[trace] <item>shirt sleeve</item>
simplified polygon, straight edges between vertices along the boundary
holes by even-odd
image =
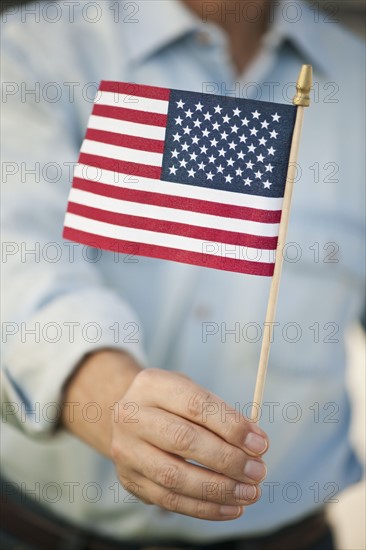
[[[3,333],[2,386],[1,394],[3,419],[34,438],[54,434],[61,408],[62,390],[65,382],[85,355],[100,348],[116,348],[128,351],[143,367],[145,359],[140,336],[142,331],[140,321],[125,300],[109,288],[103,279],[99,266],[104,257],[96,261],[92,249],[62,241],[63,222],[72,175],[72,165],[77,159],[83,129],[77,109],[67,96],[54,100],[57,81],[58,69],[49,69],[56,60],[47,59],[36,38],[18,39],[27,29],[9,28],[3,38],[2,84],[4,93],[2,129],[3,135],[2,182],[3,292],[2,319]],[[119,341],[112,327],[117,323],[122,327],[129,323],[136,327],[137,337]]]

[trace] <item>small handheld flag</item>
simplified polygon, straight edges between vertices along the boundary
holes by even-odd
[[[139,85],[103,81],[100,85],[76,168],[65,221],[64,238],[116,252],[147,256],[242,273],[271,276],[273,272],[287,171],[296,113],[296,106],[255,101]]]
[[[312,85],[312,66],[304,65],[300,73],[293,106],[117,82],[101,82],[76,167],[65,220],[64,238],[94,247],[116,252],[140,255],[230,271],[272,277],[251,416],[256,421],[263,394],[280,281],[304,111],[310,104],[310,92]]]

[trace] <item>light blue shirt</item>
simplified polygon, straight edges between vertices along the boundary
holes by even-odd
[[[236,75],[230,60],[224,33],[194,16],[178,0],[124,3],[102,1],[96,11],[85,1],[73,11],[69,3],[60,2],[59,7],[32,13],[19,9],[4,22],[2,39],[3,115],[3,282],[3,415],[1,455],[4,476],[57,514],[71,522],[121,539],[180,537],[187,540],[203,541],[268,532],[303,516],[335,498],[337,492],[360,478],[362,471],[348,440],[350,409],[345,384],[345,330],[361,316],[364,293],[364,134],[363,44],[339,27],[299,2],[281,2],[258,55],[242,77]],[[247,414],[253,393],[270,279],[234,274],[146,258],[131,258],[104,252],[100,254],[60,239],[72,173],[100,79],[126,81],[282,102],[292,101],[295,81],[302,63],[314,65],[312,104],[306,112],[278,310],[260,425],[268,432],[272,445],[266,457],[268,472],[261,500],[233,522],[213,523],[171,513],[135,501],[118,484],[113,464],[63,430],[54,433],[62,386],[82,357],[94,349],[113,346],[126,349],[145,365],[183,372]],[[92,407],[84,413],[92,419],[98,412]]]

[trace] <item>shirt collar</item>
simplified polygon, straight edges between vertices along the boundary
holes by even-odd
[[[222,42],[223,33],[212,24],[203,22],[185,6],[182,0],[139,0],[133,3],[139,8],[134,17],[139,23],[125,22],[124,29],[128,45],[128,55],[132,62],[142,61],[153,55],[158,51],[189,34],[206,30],[216,37],[218,41]],[[321,15],[318,22],[314,21],[316,14],[301,0],[295,3],[287,0],[276,1],[273,16],[273,24],[264,39],[265,45],[270,48],[277,48],[286,42],[292,45],[303,58],[304,63],[312,64],[326,74],[331,72],[334,63],[329,44],[329,25],[323,24]],[[314,34],[314,25],[317,29]],[[124,4],[128,0],[123,0]]]
[[[184,3],[179,0],[139,0],[133,4],[137,6],[138,10],[134,16],[138,23],[134,23],[125,21],[123,30],[126,36],[128,48],[127,54],[132,61],[142,61],[148,58],[160,50],[190,33],[195,32],[198,28],[200,23],[193,13],[185,7]],[[124,5],[129,3],[125,0],[123,0]]]
[[[296,50],[303,59],[304,64],[311,64],[325,74],[331,73],[334,66],[334,58],[331,54],[330,46],[331,40],[331,25],[324,22],[324,15],[318,14],[309,7],[306,3],[301,0],[295,3],[287,0],[280,0],[274,12],[274,20],[272,25],[265,38],[265,43],[273,47],[278,47],[287,42]]]

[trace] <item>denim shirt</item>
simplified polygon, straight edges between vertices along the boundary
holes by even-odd
[[[345,385],[346,352],[344,342],[346,330],[362,315],[364,294],[364,133],[363,44],[326,15],[300,2],[273,2],[270,27],[256,57],[242,76],[237,75],[230,60],[226,36],[219,28],[190,13],[180,1],[61,3],[57,6],[39,3],[23,8],[13,8],[3,16],[2,48],[3,112],[3,279],[4,283],[3,312],[2,408],[3,414],[1,457],[4,476],[23,492],[72,523],[121,539],[161,539],[172,537],[202,542],[272,531],[336,499],[338,491],[361,478],[361,469],[349,441],[350,406]],[[266,456],[268,476],[262,487],[262,499],[233,522],[215,523],[166,512],[139,502],[119,485],[111,462],[63,430],[56,430],[62,387],[83,355],[104,347],[124,348],[142,364],[184,373],[248,415],[254,387],[270,281],[265,277],[248,276],[140,257],[98,251],[61,240],[62,226],[73,172],[99,80],[118,80],[284,103],[291,102],[300,65],[310,62],[315,67],[311,107],[306,110],[278,307],[260,424],[270,437],[271,447]],[[90,422],[98,416],[97,405],[84,412]],[[242,11],[240,16],[253,17],[252,13]]]

